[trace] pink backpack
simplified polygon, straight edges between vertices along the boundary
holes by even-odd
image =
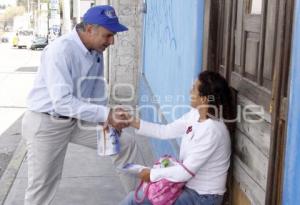
[[[142,203],[146,197],[148,198],[150,202],[154,205],[172,205],[180,195],[182,192],[185,182],[173,182],[169,181],[166,179],[162,179],[156,182],[151,182],[147,183],[142,181],[138,187],[135,192],[135,202],[138,203]],[[169,166],[163,163],[166,159],[174,164],[179,164],[190,174],[194,177],[196,175],[189,170],[180,162],[173,158],[169,156],[163,156],[165,157],[161,157],[159,161],[155,163],[154,167],[155,169],[155,166],[162,166],[164,167]],[[139,190],[143,187],[143,197],[139,200],[138,195]]]

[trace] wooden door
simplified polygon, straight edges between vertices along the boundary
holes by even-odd
[[[206,2],[206,16],[205,21],[206,27],[204,39],[204,69],[211,70],[216,70],[223,74],[237,91],[240,106],[245,102],[262,107],[265,113],[263,123],[257,125],[243,122],[237,123],[237,134],[234,141],[235,145],[233,166],[234,172],[241,172],[234,176],[235,180],[232,186],[232,192],[237,197],[232,199],[232,204],[268,204],[272,205],[281,204],[282,175],[284,154],[287,105],[288,81],[292,29],[294,0],[214,0]],[[239,162],[241,167],[236,168]]]

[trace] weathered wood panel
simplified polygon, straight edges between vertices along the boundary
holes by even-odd
[[[244,0],[237,0],[237,15],[236,19],[235,42],[235,62],[234,62],[236,66],[235,68],[239,68],[242,65],[241,61],[242,45],[242,36],[243,20],[243,14]],[[235,70],[238,72],[241,72],[240,69]]]
[[[265,80],[272,80],[273,73],[274,59],[274,52],[269,52],[275,50],[275,38],[277,34],[276,31],[276,15],[278,15],[278,5],[274,3],[269,3],[268,2],[267,7],[268,12],[266,14],[266,28],[265,26],[266,31],[265,40],[264,55],[263,72],[263,76]]]
[[[235,88],[238,91],[239,95],[245,96],[256,104],[261,105],[266,109],[264,110],[269,110],[270,106],[271,98],[271,91],[266,89],[266,88],[259,86],[254,82],[242,77],[242,76],[237,73],[233,72],[231,74],[231,86]]]
[[[249,115],[246,120],[244,117],[241,117],[241,120],[237,122],[237,127],[243,134],[247,136],[252,143],[268,158],[269,157],[270,143],[271,124],[270,123],[270,115],[268,112],[264,111],[262,115],[258,116],[251,116]],[[239,95],[238,99],[238,103],[241,109],[242,110],[247,109],[245,108],[249,107],[249,109],[255,109],[254,103],[253,103],[244,97]],[[251,122],[248,118],[252,120],[260,120],[260,122]],[[253,110],[251,111],[256,111],[257,113],[257,110]]]
[[[234,141],[235,144],[234,149],[234,160],[233,165],[234,169],[234,179],[238,183],[241,190],[253,205],[263,205],[265,201],[266,188],[268,171],[269,151],[270,147],[271,117],[269,113],[261,108],[263,112],[258,115],[248,115],[246,119],[245,119],[242,113],[237,125],[236,135]],[[238,95],[237,103],[240,108],[241,113],[246,110],[259,113],[257,109],[257,105],[242,95]],[[244,201],[248,201],[243,198],[242,193],[239,193],[233,196],[233,205],[244,205]],[[259,124],[251,121],[251,120],[260,120]],[[242,200],[238,198],[242,197]]]
[[[259,15],[245,15],[244,20],[244,27],[245,31],[249,31],[257,33],[260,33],[261,29],[261,25],[258,23],[256,23],[261,21],[261,16]]]
[[[256,183],[264,190],[265,190],[267,182],[268,159],[248,138],[248,137],[242,133],[238,130],[236,131],[235,146],[235,162],[238,162],[240,165],[247,173],[253,180]]]
[[[265,201],[265,190],[262,189],[249,175],[243,168],[240,164],[238,160],[234,160],[233,169],[233,174],[235,179],[239,184],[240,189],[244,192],[250,201],[252,205],[264,205]],[[239,205],[243,205],[245,204],[239,203],[236,204]]]
[[[245,72],[251,75],[252,78],[249,79],[255,80],[255,79],[257,75],[258,62],[259,44],[259,38],[249,37],[251,36],[247,35],[246,46],[246,51],[245,68]]]
[[[237,102],[241,113],[240,118],[237,123],[236,135],[234,141],[235,144],[234,149],[234,160],[233,165],[234,169],[234,179],[238,183],[240,190],[234,190],[238,193],[233,193],[233,205],[242,205],[247,204],[247,199],[254,205],[264,205],[265,199],[268,169],[270,143],[271,121],[271,115],[261,107],[262,112],[258,115],[249,115],[245,119],[242,112],[245,111],[258,112],[257,105],[242,95],[238,95]],[[252,122],[251,120],[259,120],[259,123]],[[244,192],[245,196],[242,196]]]
[[[254,103],[256,102],[254,102],[245,97],[241,95],[238,95],[238,104],[243,106],[248,105],[256,105],[253,107],[250,106],[249,109],[253,109],[251,110],[255,111],[254,107],[258,105]],[[271,123],[271,112],[270,114],[268,110],[265,110],[263,116],[263,117],[266,121],[267,123]]]

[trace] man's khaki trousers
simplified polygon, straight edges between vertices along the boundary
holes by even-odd
[[[25,205],[49,205],[54,198],[57,189],[62,175],[63,165],[68,143],[70,142],[86,146],[95,149],[97,144],[96,135],[96,124],[73,119],[58,119],[46,114],[29,111],[27,111],[23,117],[22,128],[22,136],[26,139],[28,151],[27,155],[28,165],[28,185],[25,196]],[[143,164],[143,161],[138,152],[134,137],[135,135],[127,131],[123,131],[120,141],[121,145],[121,150],[120,154],[111,157],[114,166],[119,167],[128,162],[133,162]],[[128,175],[119,173],[120,178],[125,189],[128,192],[134,189],[137,183],[137,179]],[[101,163],[101,159],[99,156],[99,163]]]

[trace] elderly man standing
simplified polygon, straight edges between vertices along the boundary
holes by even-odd
[[[96,133],[95,128],[101,123],[106,123],[118,129],[126,128],[128,124],[124,118],[123,109],[115,110],[106,107],[105,84],[103,77],[103,57],[102,52],[108,47],[114,43],[114,34],[128,30],[125,26],[120,24],[112,6],[96,6],[91,8],[85,13],[82,23],[78,24],[73,31],[59,38],[45,48],[42,54],[39,69],[32,89],[28,97],[28,110],[23,117],[22,134],[27,141],[28,151],[28,185],[25,196],[25,205],[49,205],[53,199],[62,174],[63,165],[68,143],[72,142],[96,149]],[[121,153],[113,158],[114,165],[119,166],[128,161],[134,161],[136,154],[136,146],[133,140],[127,140],[121,137]],[[128,191],[133,188],[134,184],[130,179],[123,176],[122,182],[127,184]]]

